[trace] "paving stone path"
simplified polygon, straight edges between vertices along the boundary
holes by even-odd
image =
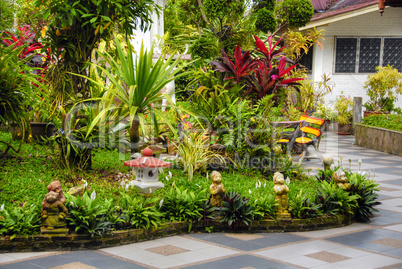
[[[138,268],[210,268],[224,269],[251,268],[356,268],[402,268],[402,157],[387,154],[353,145],[354,136],[339,136],[331,132],[326,132],[320,147],[320,153],[331,154],[337,159],[343,158],[343,165],[355,171],[359,170],[358,159],[362,160],[361,170],[369,173],[381,185],[379,210],[369,223],[357,223],[340,228],[307,232],[242,234],[220,233],[203,233],[169,237],[150,241],[92,251],[9,253],[0,254],[0,269],[10,268],[17,269],[51,268],[55,269]],[[313,174],[316,168],[322,168],[318,161],[312,160],[302,162]]]

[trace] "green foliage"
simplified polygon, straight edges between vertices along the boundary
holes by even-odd
[[[219,53],[218,45],[214,39],[213,37],[205,36],[207,37],[202,36],[194,41],[190,48],[190,52],[193,58],[211,59],[216,57]]]
[[[222,22],[225,16],[229,16],[238,18],[243,12],[243,7],[244,1],[228,0],[204,0],[203,2],[203,6],[206,14],[211,20],[218,19]]]
[[[396,131],[402,131],[402,115],[388,114],[380,114],[378,115],[372,115],[363,119],[362,122],[363,124],[376,127],[384,128]]]
[[[380,189],[380,185],[373,180],[367,179],[365,175],[362,175],[357,173],[353,173],[348,175],[348,179],[350,187],[347,191],[350,195],[357,196],[357,205],[354,212],[354,215],[357,220],[368,222],[373,214],[373,212],[378,212],[378,210],[373,207],[382,203],[377,201],[378,197],[378,193]]]
[[[66,0],[62,1],[56,0],[34,0],[36,7],[40,8],[38,15],[45,20],[50,18],[47,34],[52,53],[55,54],[53,58],[58,60],[54,65],[50,66],[48,76],[52,82],[50,85],[55,93],[58,97],[58,102],[62,104],[70,99],[74,99],[76,93],[81,93],[82,96],[88,96],[88,81],[81,77],[72,74],[78,74],[82,76],[89,76],[88,64],[91,60],[93,56],[93,51],[97,46],[101,39],[110,39],[115,31],[122,32],[127,35],[131,35],[136,27],[145,30],[149,28],[151,23],[151,15],[154,10],[159,11],[160,8],[153,1],[145,0],[134,1],[132,0],[100,0],[96,1]]]
[[[151,226],[156,227],[160,225],[162,215],[155,206],[157,202],[158,198],[148,198],[144,199],[144,201],[142,197],[133,197],[127,194],[123,194],[121,204],[123,208],[123,211],[128,217],[129,226],[137,229],[141,229],[143,228],[147,229],[151,227]]]
[[[73,228],[75,232],[78,232],[90,234],[92,236],[97,235],[102,236],[100,235],[106,234],[112,231],[112,223],[107,220],[107,214],[112,206],[112,199],[102,199],[96,196],[95,190],[90,196],[86,191],[82,197],[77,196],[77,197],[67,194],[65,195],[67,200],[67,206],[70,216],[66,219],[69,221],[69,225]]]
[[[253,211],[254,209],[252,205],[248,204],[249,200],[245,198],[240,196],[237,192],[230,192],[229,194],[225,194],[222,207],[218,209],[217,214],[223,217],[220,222],[228,224],[234,231],[238,230],[239,226],[242,222],[247,225],[251,223],[253,215]]]
[[[38,232],[41,225],[40,208],[35,204],[31,204],[29,207],[26,203],[22,206],[4,207],[4,203],[1,207],[3,208],[0,211],[0,235],[11,235],[11,240],[16,236],[26,236],[35,234]]]
[[[192,180],[194,173],[197,171],[206,172],[206,166],[212,161],[219,161],[224,162],[223,158],[220,154],[213,151],[209,148],[209,140],[205,137],[203,133],[192,133],[188,136],[185,134],[182,139],[184,140],[178,145],[177,153],[180,157],[179,162],[183,164],[184,171],[188,173],[188,180]]]
[[[289,26],[299,28],[297,27],[302,27],[306,25],[310,20],[314,14],[314,9],[312,4],[310,0],[285,0],[279,3],[278,3],[276,8],[276,12],[282,22],[286,22]]]
[[[256,20],[256,28],[266,33],[269,32],[274,32],[277,27],[277,25],[275,15],[273,11],[265,8],[261,8],[263,9],[259,9],[256,15],[257,19]]]
[[[351,123],[352,118],[353,114],[353,101],[350,97],[346,97],[343,95],[338,95],[335,101],[334,108],[337,114],[336,120],[339,124],[344,125],[350,123]]]
[[[117,57],[114,58],[110,53],[100,53],[106,60],[112,71],[110,71],[100,66],[97,67],[102,70],[110,81],[110,85],[106,85],[102,82],[89,78],[90,81],[105,91],[101,99],[111,105],[99,113],[92,122],[88,130],[89,133],[104,117],[112,112],[114,119],[129,117],[130,121],[130,141],[133,143],[134,147],[138,147],[139,135],[139,125],[144,126],[145,120],[144,114],[150,112],[161,115],[161,111],[152,108],[151,104],[160,102],[163,96],[159,92],[170,82],[174,79],[184,66],[175,69],[181,57],[173,61],[173,53],[166,61],[163,54],[155,63],[152,58],[154,46],[148,53],[142,45],[139,56],[134,59],[131,46],[128,46],[126,53],[121,43],[116,38],[116,53]],[[170,130],[175,131],[175,129],[168,121],[164,122],[169,126]],[[117,106],[114,101],[116,98],[120,101]],[[185,75],[183,72],[180,76]],[[159,118],[164,119],[164,117]]]
[[[8,30],[12,28],[14,22],[14,18],[15,8],[13,3],[11,2],[5,1],[1,1],[0,4],[0,35],[4,30]]]
[[[256,198],[252,204],[253,210],[253,219],[259,220],[268,219],[274,219],[276,214],[277,208],[277,201],[275,201],[275,195],[271,194],[265,194],[263,195],[253,195],[253,200],[255,196]]]
[[[320,186],[318,189],[317,197],[315,203],[321,205],[321,209],[322,213],[330,215],[343,214],[353,214],[356,208],[357,204],[358,195],[351,195],[342,188],[338,187],[335,183],[329,183],[326,181],[322,181]]]
[[[366,108],[370,108],[374,111],[383,111],[386,106],[390,106],[393,107],[393,103],[398,99],[398,94],[402,94],[402,73],[400,73],[393,66],[389,66],[383,67],[380,66],[376,67],[377,73],[369,75],[369,77],[364,86],[370,99],[367,103],[365,103]]]
[[[317,169],[317,180],[320,181],[325,181],[329,183],[331,183],[333,182],[333,178],[332,178],[334,173],[338,171],[341,167],[342,166],[333,166],[333,168],[332,169],[332,164],[331,167],[325,170],[319,169]]]
[[[185,221],[190,222],[190,226],[193,220],[194,221],[200,220],[203,216],[202,212],[204,211],[204,201],[206,201],[205,195],[205,191],[198,191],[196,192],[182,188],[175,188],[171,188],[166,191],[165,195],[161,204],[160,210],[164,215],[164,219],[171,221]]]
[[[299,193],[290,192],[289,199],[289,203],[290,211],[291,215],[297,218],[311,218],[315,217],[319,214],[320,204],[316,204],[313,199],[309,198],[305,192],[304,194],[301,188]]]

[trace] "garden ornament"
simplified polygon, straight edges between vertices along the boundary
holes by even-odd
[[[171,163],[166,162],[153,157],[153,151],[149,148],[145,148],[142,153],[142,157],[132,160],[123,162],[125,166],[133,167],[135,168],[136,178],[133,184],[136,189],[142,194],[152,194],[156,190],[164,187],[164,184],[158,180],[158,176],[159,168],[164,167],[171,167]]]
[[[68,211],[64,204],[59,200],[60,196],[60,193],[53,191],[49,191],[45,196],[42,209],[41,216],[43,221],[43,225],[41,228],[41,234],[47,236],[66,236],[69,230],[66,226],[66,221],[65,219],[68,213]]]
[[[52,191],[58,193],[58,201],[59,201],[63,204],[67,203],[66,202],[66,199],[64,195],[62,190],[62,186],[60,181],[52,181],[47,187],[48,191],[50,192]],[[43,207],[46,202],[46,197],[42,202],[42,205]]]
[[[327,154],[323,156],[324,170],[326,170],[330,169],[331,165],[334,163],[334,159],[332,155]]]
[[[288,198],[289,188],[284,183],[284,175],[279,172],[275,172],[273,179],[275,185],[273,189],[276,195],[275,199],[278,203],[278,207],[277,216],[279,218],[286,219],[290,219],[290,214],[288,211],[288,207],[289,203]]]
[[[222,178],[221,174],[217,171],[213,171],[211,174],[212,183],[210,186],[210,191],[211,195],[210,202],[211,206],[216,207],[222,207],[224,194],[225,194],[225,189],[223,184],[222,183]]]
[[[336,181],[337,186],[346,190],[350,188],[350,184],[348,183],[347,182],[347,177],[344,171],[340,169],[341,170],[339,170],[333,174],[333,179],[335,183]]]

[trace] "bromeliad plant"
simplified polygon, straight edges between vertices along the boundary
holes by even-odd
[[[249,200],[245,198],[240,196],[237,192],[230,192],[229,194],[225,194],[222,207],[218,209],[217,214],[223,218],[219,222],[226,223],[233,229],[231,230],[237,231],[241,222],[247,225],[251,223],[253,216],[253,209],[254,209],[252,205],[248,204]]]

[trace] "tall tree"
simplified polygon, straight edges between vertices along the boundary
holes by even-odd
[[[149,29],[151,22],[151,15],[155,10],[159,12],[160,8],[151,0],[65,0],[36,0],[36,6],[41,7],[45,6],[47,9],[41,9],[39,15],[45,19],[50,18],[50,23],[47,34],[52,52],[55,56],[56,62],[49,70],[49,77],[52,83],[53,89],[58,96],[61,103],[79,93],[83,96],[88,95],[88,81],[80,76],[74,76],[73,73],[82,75],[89,77],[87,65],[91,61],[92,53],[101,39],[109,39],[114,31],[124,32],[127,35],[131,35],[137,27],[143,30]]]

